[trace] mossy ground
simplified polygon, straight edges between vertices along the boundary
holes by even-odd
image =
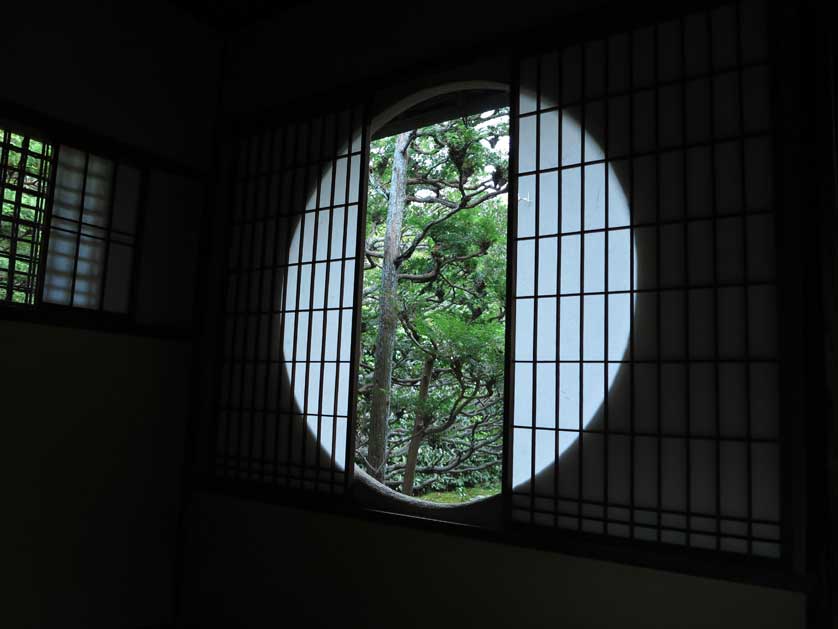
[[[498,494],[501,490],[500,484],[488,486],[466,487],[450,491],[436,492],[429,492],[418,497],[424,500],[437,503],[453,504],[465,502],[478,498],[483,498]]]

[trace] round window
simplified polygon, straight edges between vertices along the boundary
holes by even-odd
[[[358,360],[358,403],[355,457],[356,484],[385,502],[395,500],[423,510],[470,508],[501,491],[505,408],[514,426],[545,427],[550,439],[512,438],[511,479],[513,488],[550,475],[558,457],[571,454],[580,428],[591,426],[620,374],[619,361],[628,346],[633,305],[628,291],[613,290],[637,265],[630,242],[606,236],[606,226],[629,225],[629,204],[618,172],[607,166],[596,138],[583,133],[574,111],[556,111],[553,124],[521,116],[518,131],[517,217],[508,217],[509,129],[507,86],[477,82],[452,84],[414,94],[374,117],[368,165],[352,152],[360,137],[342,142],[333,165],[310,176],[303,218],[295,222],[288,250],[288,260],[311,258],[279,288],[286,301],[283,329],[307,331],[308,343],[296,332],[282,335],[285,376],[298,408],[335,408],[335,416],[346,416],[351,360]],[[311,449],[345,470],[347,430],[315,413],[304,413]],[[358,173],[368,166],[366,242],[355,243],[361,187]],[[351,308],[361,309],[360,356],[351,356]],[[365,267],[361,284],[355,284],[354,247],[364,246]],[[319,373],[300,374],[310,366],[311,346],[323,348]],[[511,325],[514,353],[507,355],[505,327]],[[574,165],[574,152],[586,152],[586,169]],[[504,382],[512,383],[511,401],[505,400]],[[323,199],[330,199],[329,211],[319,211]],[[516,263],[510,266],[506,251],[512,251]],[[507,315],[511,303],[516,320]]]

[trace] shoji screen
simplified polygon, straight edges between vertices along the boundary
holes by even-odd
[[[52,211],[49,226],[49,238],[44,281],[43,302],[117,313],[128,313],[132,286],[132,274],[137,243],[137,226],[140,213],[142,174],[137,168],[67,146],[61,145],[58,150]]]
[[[780,556],[780,454],[771,123],[764,6],[749,2],[662,23],[521,60],[517,102],[518,180],[511,464],[513,518],[519,522],[771,557]]]
[[[356,375],[351,358],[355,321],[354,300],[360,276],[357,261],[363,183],[365,179],[363,111],[355,109],[273,128],[238,139],[233,185],[231,245],[228,262],[225,317],[221,341],[223,356],[218,394],[215,469],[218,476],[259,481],[295,488],[341,493],[345,486],[350,458],[350,392]]]

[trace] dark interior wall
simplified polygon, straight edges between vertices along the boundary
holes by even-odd
[[[111,2],[84,0],[77,2],[51,2],[37,8],[22,2],[4,3],[1,48],[9,77],[0,84],[0,98],[130,145],[140,147],[190,167],[205,167],[209,164],[212,122],[217,95],[218,43],[210,30],[161,0],[146,2]]]
[[[358,81],[409,69],[411,74],[428,74],[451,63],[453,53],[467,57],[489,53],[494,41],[504,46],[512,36],[557,20],[560,16],[593,10],[605,0],[562,0],[547,3],[528,0],[515,3],[514,10],[505,3],[481,2],[448,2],[433,0],[425,2],[399,3],[387,10],[361,3],[304,2],[273,21],[254,26],[241,32],[230,47],[225,77],[224,106],[230,112],[268,111],[277,105]]]
[[[188,514],[189,530],[184,605],[188,627],[262,627],[286,621],[292,613],[303,613],[303,626],[402,627],[436,626],[701,627],[803,627],[807,600],[799,594],[445,536],[418,530],[260,504],[194,493]],[[417,3],[374,17],[350,4],[327,9],[320,2],[298,7],[273,23],[248,29],[233,41],[227,66],[224,94],[225,109],[231,113],[263,110],[319,92],[403,68],[417,69],[423,60],[440,60],[446,50],[468,51],[470,43],[545,25],[546,15],[592,8],[596,3],[517,3],[512,15],[480,10],[475,3]],[[457,28],[432,30],[417,36],[412,29],[421,16],[443,11]],[[398,567],[386,572],[378,568],[384,561]]]
[[[147,628],[172,622],[173,571],[185,424],[189,408],[191,348],[189,341],[105,333],[8,321],[0,317],[0,372],[4,450],[3,571],[12,587],[6,591],[0,625],[11,627],[66,628]],[[184,183],[160,173],[170,165],[200,172],[209,164],[212,123],[217,94],[218,44],[211,32],[163,2],[130,3],[86,1],[42,4],[4,3],[0,41],[5,72],[0,85],[0,103],[9,103],[65,124],[163,157],[151,177],[177,194],[162,194],[167,204],[161,211],[156,200],[147,226],[166,236],[158,243],[148,241],[141,271],[144,323],[190,326],[196,246],[185,225],[195,224],[202,208],[202,179]],[[168,258],[147,254],[169,247]],[[183,193],[197,186],[199,197]]]
[[[195,295],[195,283],[203,216],[205,212],[206,193],[204,180],[155,170],[150,173],[147,196],[147,208],[144,220],[144,243],[137,286],[136,319],[142,325],[163,326],[189,330],[192,324]]]
[[[188,411],[187,376],[190,360],[189,344],[6,321],[0,323],[0,343],[4,357],[0,369],[5,401],[2,415],[6,433],[3,534],[4,546],[3,569],[18,594],[5,599],[2,625],[25,628],[127,628],[160,626],[172,618],[173,562],[179,492],[178,474],[183,451],[184,420]]]
[[[194,532],[189,548],[189,571],[186,578],[187,627],[238,629],[281,625],[296,614],[295,627],[400,627],[564,627],[725,628],[795,628],[804,626],[804,595],[503,545],[331,515],[327,515],[216,496],[197,495],[190,512]]]

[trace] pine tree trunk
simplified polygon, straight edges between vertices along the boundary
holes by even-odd
[[[380,293],[378,330],[375,348],[375,359],[369,429],[368,453],[369,473],[378,480],[383,480],[386,472],[387,442],[395,335],[398,322],[398,261],[405,206],[408,154],[412,133],[406,132],[397,136],[393,159],[383,256]]]
[[[424,436],[424,431],[430,422],[430,415],[427,411],[426,405],[428,398],[429,387],[435,361],[435,357],[429,354],[424,360],[418,399],[418,410],[415,416],[413,430],[409,444],[404,476],[402,491],[405,495],[412,495],[419,450]]]

